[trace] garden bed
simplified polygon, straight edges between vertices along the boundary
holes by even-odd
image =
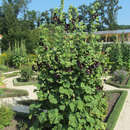
[[[34,79],[27,81],[23,81],[19,78],[17,78],[13,80],[13,84],[14,86],[18,86],[31,85],[37,85],[37,81],[38,80]]]
[[[0,98],[14,97],[24,96],[28,96],[28,92],[25,90],[9,89],[7,88],[0,88]]]
[[[108,103],[108,111],[106,117],[104,121],[105,122],[107,123],[107,130],[113,130],[117,121],[118,118],[122,109],[123,105],[125,101],[125,99],[127,95],[127,91],[114,90],[112,91],[106,91],[105,93]],[[26,105],[28,106],[33,103],[36,103],[36,100],[24,100],[22,101],[18,101],[17,103],[22,105]]]
[[[113,86],[119,88],[125,88],[123,89],[128,88],[130,88],[130,76],[129,79],[128,78],[124,84],[122,83],[117,82],[112,79],[114,78],[111,78],[106,81],[105,82],[105,83]]]
[[[106,130],[113,130],[117,121],[118,118],[120,114],[120,112],[123,106],[125,99],[127,95],[127,92],[125,91],[114,90],[112,91],[106,91],[105,94],[107,98],[108,102],[108,111],[105,121],[107,123],[107,127]],[[14,120],[13,121],[14,123],[13,124],[15,123],[15,125],[10,125],[10,126],[6,128],[9,128],[4,130],[18,130],[18,126],[19,128],[22,127],[27,129],[25,130],[28,130],[27,125],[30,125],[31,123],[29,119],[28,121],[28,114],[16,112],[16,115]],[[35,100],[26,100],[22,101],[19,101],[16,103],[29,106],[31,104],[37,101]]]
[[[112,91],[107,91],[107,94],[106,94],[108,98],[108,111],[105,121],[107,123],[107,127],[106,130],[113,130],[119,117],[121,111],[123,107],[126,97],[128,93],[127,91],[114,90]]]
[[[117,70],[113,73],[111,78],[106,81],[106,83],[119,88],[130,88],[130,75],[128,71],[121,69],[122,70]]]

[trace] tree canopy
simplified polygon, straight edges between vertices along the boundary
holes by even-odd
[[[61,7],[61,9],[51,9],[40,12],[33,10],[28,10],[28,4],[32,1],[30,0],[2,0],[2,4],[0,8],[0,33],[4,36],[2,42],[2,49],[4,50],[8,49],[9,46],[13,46],[15,40],[25,40],[26,42],[26,47],[28,48],[33,47],[27,51],[33,50],[39,41],[38,33],[38,29],[40,25],[51,24],[62,24],[66,27],[66,31],[71,30],[73,31],[74,27],[75,26],[71,26],[77,21],[80,22],[82,21],[86,27],[84,31],[91,31],[92,27],[91,28],[91,23],[95,23],[94,22],[98,24],[97,29],[100,30],[124,28],[124,27],[118,25],[117,20],[117,16],[118,12],[121,8],[121,6],[119,6],[119,0],[96,0],[88,5],[87,4],[81,5],[77,8],[78,14],[79,14],[77,17],[76,11],[74,8],[70,8],[68,12],[64,12],[62,16],[62,22],[60,16],[61,15],[59,15],[63,7]],[[98,1],[98,6],[93,11],[93,7]],[[70,19],[70,15],[69,17],[70,11],[71,13],[72,19]],[[32,38],[34,34],[38,38]],[[125,28],[127,28],[126,25]]]

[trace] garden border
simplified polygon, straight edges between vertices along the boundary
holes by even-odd
[[[130,86],[124,85],[125,86],[121,85],[120,85],[111,81],[111,79],[109,79],[105,81],[105,83],[113,86],[117,88],[130,89]]]
[[[13,85],[16,86],[21,86],[32,85],[36,85],[38,83],[36,82],[18,82],[16,78],[14,79],[13,80]]]
[[[108,117],[106,130],[113,130],[116,124],[119,117],[121,111],[123,107],[125,101],[128,94],[128,92],[124,90],[110,90],[108,91],[113,93],[116,92],[120,92],[120,94],[121,94],[114,107],[111,113],[110,112],[110,116]]]

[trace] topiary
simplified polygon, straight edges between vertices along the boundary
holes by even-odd
[[[82,24],[75,23],[76,30],[72,33],[66,33],[63,25],[56,26],[52,25],[44,26],[41,28],[42,32],[41,33],[43,41],[41,46],[40,44],[36,50],[37,60],[36,65],[39,72],[38,78],[39,84],[37,87],[38,103],[31,105],[30,109],[31,113],[29,118],[34,120],[30,130],[44,130],[48,129],[57,130],[85,130],[83,129],[92,130],[98,130],[100,129],[105,130],[105,123],[103,122],[106,115],[107,108],[107,104],[102,89],[102,84],[101,77],[103,76],[104,70],[107,64],[108,60],[105,54],[102,54],[102,47],[95,41],[96,37],[93,35],[91,35],[90,43],[86,43],[86,33],[82,31],[83,27]],[[54,31],[50,38],[58,39],[53,42],[48,42],[48,40],[43,33],[51,32],[49,31]],[[94,5],[98,7],[98,4]]]

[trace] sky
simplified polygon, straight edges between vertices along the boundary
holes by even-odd
[[[55,8],[60,6],[60,0],[32,0],[32,1],[29,5],[29,7],[28,5],[29,10],[34,10],[42,12],[42,11],[49,10],[51,8]],[[130,25],[130,0],[120,0],[119,5],[123,6],[122,7],[122,9],[118,11],[117,20],[118,24],[123,25]],[[74,5],[72,6],[78,7],[79,5],[86,4],[88,5],[89,3],[93,1],[94,0],[64,0],[65,2],[65,10],[67,10],[69,6],[70,5]]]

